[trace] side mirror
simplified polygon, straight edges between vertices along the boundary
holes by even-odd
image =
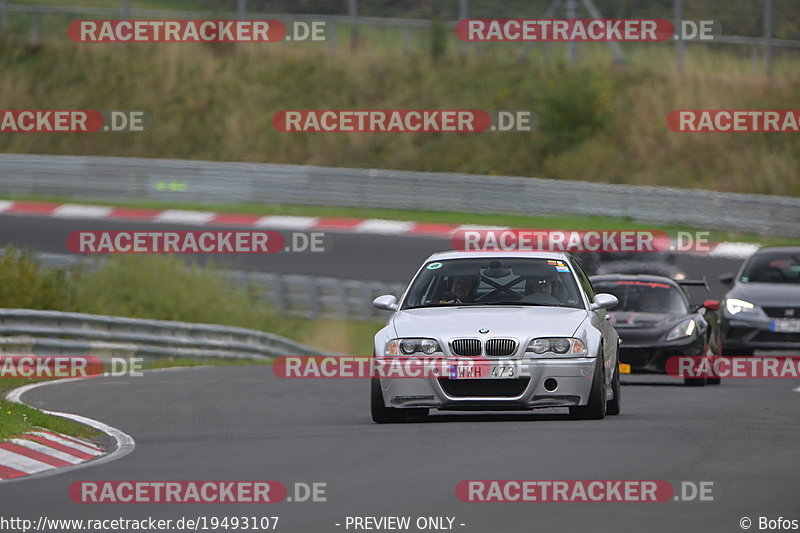
[[[394,311],[398,310],[397,299],[394,295],[383,295],[378,297],[373,300],[373,306],[378,309],[383,310]]]
[[[590,306],[590,310],[605,309],[607,310],[615,307],[619,304],[617,297],[611,294],[605,293],[599,293],[595,295],[594,300]]]
[[[707,300],[703,303],[702,307],[703,307],[708,310],[713,311],[718,311],[720,307],[720,301],[718,300]]]
[[[718,279],[723,284],[727,286],[731,286],[733,283],[735,278],[735,274],[733,273],[727,273],[720,275]]]

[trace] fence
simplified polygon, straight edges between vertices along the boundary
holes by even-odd
[[[267,359],[283,355],[324,355],[328,352],[316,350],[282,337],[268,333],[240,328],[169,321],[135,319],[76,313],[19,309],[0,309],[0,353],[44,355],[80,355],[102,357],[205,357]]]
[[[800,234],[800,198],[645,186],[633,186],[535,178],[287,165],[134,158],[0,154],[0,194],[54,196],[86,200],[122,201],[127,200],[154,200],[175,203],[224,203],[247,202],[328,206],[346,206],[375,209],[397,209],[533,215],[592,215],[631,219],[652,223],[681,225],[757,234],[795,236]],[[181,185],[166,188],[165,183]]]
[[[366,40],[358,28],[376,28],[372,40],[383,40],[387,27],[401,31],[402,49],[408,53],[413,36],[424,32],[426,42],[431,41],[433,32],[445,29],[450,40],[457,40],[454,30],[456,20],[468,18],[510,17],[545,18],[665,18],[679,21],[692,16],[694,11],[685,9],[684,0],[673,0],[671,12],[667,3],[638,12],[624,3],[615,3],[611,11],[600,12],[591,0],[541,0],[518,3],[465,0],[435,4],[421,2],[419,7],[407,2],[401,7],[379,2],[370,11],[368,0],[316,0],[312,2],[294,2],[243,0],[215,2],[186,1],[193,10],[166,10],[140,9],[132,0],[119,0],[119,8],[18,4],[0,0],[0,31],[5,34],[23,24],[17,17],[30,19],[31,40],[38,43],[44,31],[42,19],[86,17],[109,18],[197,19],[212,17],[230,19],[276,19],[286,23],[311,20],[325,22],[327,46],[335,49],[340,41],[352,48]],[[761,36],[716,35],[713,43],[751,47],[754,59],[763,53],[765,74],[771,76],[774,49],[800,49],[800,39],[774,39],[776,20],[782,33],[794,36],[797,29],[790,21],[796,12],[784,13],[773,8],[772,0],[763,0],[759,3],[751,2],[745,11],[728,8],[728,18],[749,29],[744,20],[757,17],[762,19]],[[674,43],[676,63],[680,69],[686,62],[687,43],[679,40]],[[474,51],[480,51],[483,44],[459,42],[456,46],[462,55]],[[47,27],[51,34],[66,38],[66,23],[59,23]],[[427,15],[442,22],[435,22],[428,18],[401,18],[394,15],[408,11],[421,15]],[[623,62],[622,44],[609,43],[616,61]],[[567,47],[567,57],[570,62],[576,62],[578,45],[571,42]],[[524,60],[532,49],[530,42],[517,57]],[[273,11],[256,11],[266,6]],[[349,37],[338,37],[343,32],[349,33]],[[295,10],[291,14],[279,10]],[[317,8],[318,14],[308,11]]]

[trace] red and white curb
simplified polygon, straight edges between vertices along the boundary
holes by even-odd
[[[40,409],[44,413],[68,419],[93,428],[111,438],[115,444],[107,451],[87,441],[42,429],[38,429],[21,436],[0,443],[0,483],[8,483],[36,477],[44,477],[91,466],[97,466],[126,456],[135,449],[135,443],[132,437],[117,429],[98,421],[79,415]],[[21,396],[32,389],[74,381],[81,378],[48,381],[31,384],[12,390],[6,394],[6,401],[24,404],[21,400]]]
[[[51,217],[69,219],[122,220],[168,224],[185,224],[203,226],[225,226],[303,231],[319,230],[324,231],[397,236],[423,236],[449,238],[458,231],[474,229],[489,230],[506,230],[512,227],[467,225],[376,219],[271,215],[267,216],[240,214],[230,214],[202,211],[169,209],[160,210],[43,202],[6,201],[0,199],[0,214],[8,214]],[[724,258],[747,258],[759,248],[757,244],[738,242],[712,243],[710,250],[698,254]]]
[[[17,478],[40,473],[48,470],[76,465],[103,455],[103,450],[90,442],[43,429],[38,429],[0,443],[0,480]]]

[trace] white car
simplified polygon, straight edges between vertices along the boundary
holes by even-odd
[[[587,276],[569,254],[541,252],[441,252],[428,257],[399,301],[392,295],[379,296],[374,302],[376,308],[393,311],[385,327],[376,334],[374,342],[376,363],[406,358],[439,359],[450,372],[420,377],[373,377],[371,385],[371,413],[377,423],[400,422],[410,418],[426,416],[431,408],[442,410],[521,410],[567,406],[575,418],[599,419],[620,413],[620,386],[618,362],[618,336],[610,322],[607,310],[618,304],[613,294],[595,294]],[[487,370],[474,372],[476,360]]]

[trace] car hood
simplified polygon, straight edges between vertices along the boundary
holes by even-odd
[[[665,328],[671,326],[681,319],[689,316],[685,314],[676,314],[643,312],[615,312],[611,311],[611,318],[612,324],[617,330],[628,329],[632,329]]]
[[[489,329],[487,335],[493,337],[511,336],[516,337],[533,335],[571,337],[589,313],[584,309],[524,306],[482,306],[480,307],[458,307],[413,309],[400,311],[395,314],[392,321],[398,337],[429,336],[445,339],[462,336],[476,337],[481,329]]]
[[[739,282],[726,296],[726,298],[736,298],[748,301],[758,306],[777,307],[792,307],[797,306],[800,301],[800,284],[764,283],[751,282],[749,283],[743,283]]]

